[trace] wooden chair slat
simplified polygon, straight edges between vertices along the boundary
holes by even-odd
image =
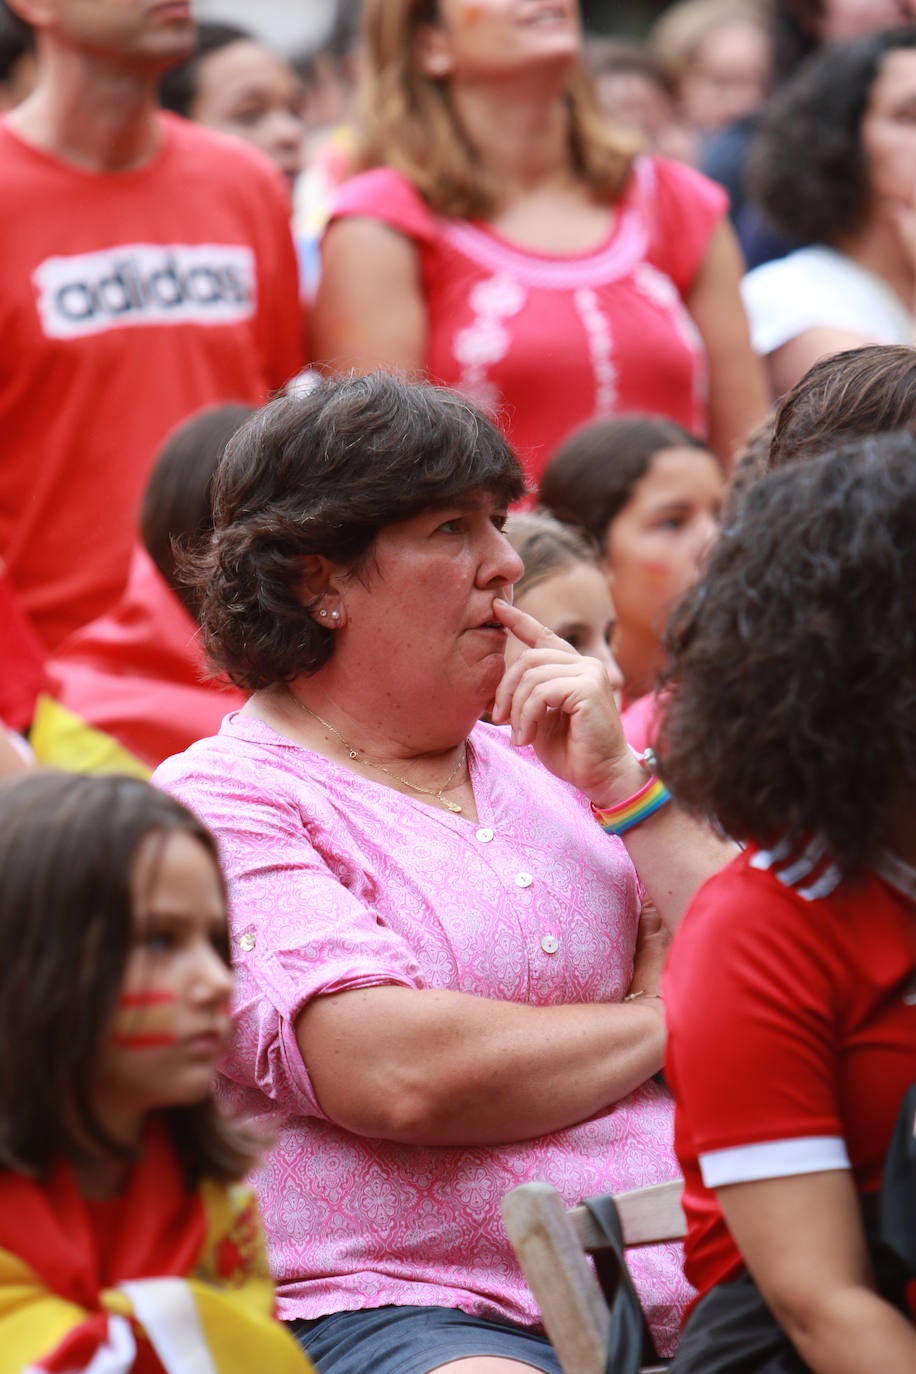
[[[567,1209],[561,1195],[547,1183],[535,1182],[519,1186],[503,1197],[502,1210],[506,1230],[541,1313],[544,1328],[556,1352],[564,1374],[604,1374],[610,1318],[602,1290],[586,1256],[607,1247],[607,1243],[586,1207]],[[614,1195],[626,1246],[634,1246],[679,1239],[686,1233],[681,1201],[682,1183],[678,1180]],[[652,1370],[644,1369],[641,1374],[653,1374]]]

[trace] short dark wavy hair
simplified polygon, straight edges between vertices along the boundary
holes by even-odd
[[[846,875],[858,869],[885,838],[899,788],[916,786],[916,437],[906,432],[875,437],[769,474],[749,489],[733,523],[719,537],[700,580],[678,606],[665,635],[670,660],[665,680],[675,685],[664,715],[658,749],[661,772],[679,801],[738,840],[769,844],[779,835],[795,842],[819,832],[833,860]]]
[[[93,1102],[98,1053],[110,1031],[134,935],[131,882],[137,852],[149,836],[188,835],[208,853],[223,884],[215,842],[207,829],[178,801],[137,778],[56,773],[49,770],[25,774],[0,786],[0,939],[4,953],[0,968],[0,1167],[43,1178],[58,1157],[75,1159],[91,1145],[102,1157],[125,1158],[131,1152],[108,1135]],[[224,1119],[210,1095],[198,1103],[167,1109],[163,1114],[190,1186],[205,1176],[228,1182],[242,1177],[254,1164],[253,1138],[247,1130]],[[228,930],[223,955],[229,963]]]
[[[885,56],[894,51],[916,47],[916,26],[909,26],[844,43],[829,44],[805,61],[794,76],[772,95],[760,117],[749,160],[749,188],[772,225],[800,244],[829,243],[861,227],[869,208],[869,171],[860,133],[871,92]]]
[[[767,467],[777,468],[813,452],[822,452],[861,437],[903,429],[916,430],[916,348],[906,345],[867,345],[822,358],[783,396],[777,408]]]
[[[359,575],[370,558],[377,534],[386,527],[461,501],[474,492],[487,492],[507,506],[524,494],[524,475],[507,442],[489,419],[455,392],[426,384],[411,384],[386,373],[316,380],[308,391],[275,399],[260,410],[230,440],[213,483],[214,531],[210,544],[187,563],[196,582],[204,640],[212,661],[243,689],[256,690],[317,671],[333,653],[334,632],[317,625],[302,597],[302,559],[317,554]]]
[[[728,523],[749,486],[766,473],[794,461],[816,455],[868,436],[907,428],[916,433],[916,349],[907,345],[867,345],[827,356],[817,361],[781,399],[770,418],[750,436],[736,458],[728,491],[724,521]]]

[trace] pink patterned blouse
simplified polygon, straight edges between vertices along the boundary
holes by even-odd
[[[479,818],[476,824],[353,774],[240,713],[226,716],[220,734],[163,763],[153,781],[184,800],[218,835],[231,892],[233,952],[237,970],[237,1041],[224,1070],[224,1098],[249,1116],[272,1118],[277,1141],[255,1181],[277,1279],[279,1312],[286,1319],[388,1305],[445,1305],[492,1318],[535,1324],[538,1315],[500,1223],[501,1195],[521,1182],[543,1178],[558,1188],[570,1205],[591,1194],[662,1181],[678,1175],[672,1145],[672,1100],[651,1080],[602,1115],[546,1137],[497,1147],[429,1148],[361,1138],[337,1126],[321,1109],[296,1044],[294,1020],[311,997],[383,984],[446,989],[533,1005],[621,1000],[630,985],[639,902],[637,876],[621,843],[597,829],[581,796],[546,772],[530,750],[515,751],[503,729],[477,724],[468,751]],[[639,1252],[633,1263],[636,1281],[659,1344],[670,1351],[691,1291],[682,1275],[680,1246],[661,1246]]]

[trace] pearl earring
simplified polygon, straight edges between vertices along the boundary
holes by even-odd
[[[340,612],[336,610],[331,613],[331,618],[336,621],[340,619]]]

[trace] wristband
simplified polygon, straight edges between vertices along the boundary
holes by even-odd
[[[590,806],[592,814],[605,833],[620,835],[643,821],[671,800],[670,793],[662,781],[655,776],[651,776],[644,786],[628,799],[614,806],[602,809],[598,807],[592,802]]]

